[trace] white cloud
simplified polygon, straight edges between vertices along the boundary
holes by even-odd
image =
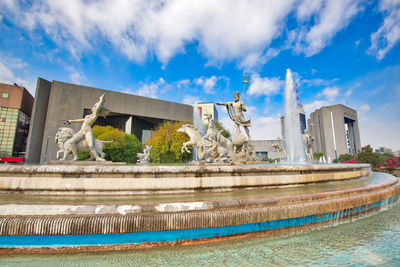
[[[239,64],[239,67],[247,72],[249,72],[260,66],[264,65],[265,64],[280,53],[280,50],[273,48],[269,48],[264,54],[260,54],[259,52],[250,53],[245,56],[241,61]]]
[[[157,94],[159,91],[161,86],[165,84],[165,80],[164,79],[160,77],[156,82],[151,82],[148,84],[146,84],[142,85],[140,89],[135,92],[135,94],[139,95],[153,98],[157,98]]]
[[[85,76],[73,67],[72,66],[68,66],[64,68],[70,73],[69,78],[72,83],[78,84],[82,84],[87,82],[88,80]]]
[[[338,0],[332,1],[328,0],[320,1],[313,1],[310,0],[301,2],[297,9],[297,14],[300,21],[309,19],[314,16],[316,23],[303,26],[290,32],[288,38],[289,47],[292,47],[298,53],[303,53],[307,56],[312,56],[320,52],[325,46],[329,44],[333,37],[341,30],[346,27],[351,21],[362,9],[361,5],[363,1],[361,0]]]
[[[377,31],[371,35],[371,45],[368,50],[368,53],[372,54],[376,54],[377,59],[382,60],[388,52],[400,41],[400,0],[383,0],[379,2],[379,11],[383,13],[385,16],[383,23]]]
[[[313,112],[318,109],[324,106],[328,106],[331,104],[326,100],[316,100],[310,103],[306,104],[303,105],[304,110],[307,115],[308,116]]]
[[[317,87],[324,86],[328,86],[332,84],[338,80],[337,78],[329,80],[325,80],[320,78],[315,78],[317,79],[300,79],[300,84],[309,87],[313,86]],[[315,72],[312,70],[313,75],[314,75],[316,71]]]
[[[359,110],[364,111],[366,112],[370,110],[370,106],[367,104],[365,104],[361,106],[360,105]]]
[[[0,82],[6,83],[10,83],[13,78],[14,80],[14,75],[12,71],[2,63],[0,61]]]
[[[204,102],[199,97],[190,95],[185,95],[183,99],[183,102],[184,104],[193,105],[196,103]]]
[[[186,87],[190,85],[190,80],[188,79],[185,79],[178,81],[176,84],[178,88]]]
[[[195,79],[195,84],[203,87],[205,93],[210,94],[214,94],[214,88],[219,78],[213,75],[214,76],[212,76],[208,78],[202,77]]]
[[[320,95],[324,96],[327,100],[331,102],[334,101],[339,94],[340,90],[340,88],[336,87],[326,87],[321,93]]]
[[[21,86],[25,87],[32,95],[34,95],[36,86],[36,77],[22,77],[16,74],[16,70],[17,71],[24,68],[28,65],[18,58],[10,57],[5,56],[0,54],[0,83],[11,84],[16,83]]]
[[[252,119],[252,127],[250,128],[250,132],[254,140],[270,140],[278,138],[276,137],[281,137],[281,128],[280,119],[279,115],[274,117],[257,117],[254,119]]]
[[[276,77],[270,78],[266,77],[262,77],[261,78],[259,74],[254,74],[253,77],[252,82],[250,85],[248,92],[251,95],[264,95],[269,96],[275,94],[277,94],[283,87],[285,82]]]
[[[277,49],[268,50],[269,46],[273,39],[280,35],[286,17],[294,8],[295,0],[277,1],[259,1],[249,2],[245,0],[232,1],[228,0],[215,1],[209,0],[188,1],[184,0],[177,0],[165,1],[161,0],[149,1],[143,0],[87,1],[71,0],[66,2],[62,1],[43,0],[27,5],[20,2],[1,2],[0,7],[0,14],[12,20],[19,25],[32,31],[41,28],[60,46],[68,50],[75,58],[79,58],[82,52],[92,49],[99,43],[105,41],[111,44],[129,59],[136,62],[143,62],[150,56],[155,55],[159,61],[165,64],[178,53],[185,53],[185,45],[192,43],[198,43],[199,50],[209,61],[217,64],[224,61],[237,60],[247,67],[261,63],[254,55],[261,56],[263,62],[276,55]]]

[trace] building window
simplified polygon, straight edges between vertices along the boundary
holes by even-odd
[[[7,93],[2,93],[2,98],[7,98],[8,99],[9,98],[9,94]]]

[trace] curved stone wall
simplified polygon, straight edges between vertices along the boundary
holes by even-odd
[[[162,193],[187,192],[202,190],[214,190],[253,187],[279,186],[351,179],[368,176],[371,172],[369,164],[351,164],[317,165],[245,165],[211,166],[96,166],[52,165],[37,166],[33,165],[13,166],[8,165],[0,166],[0,192],[14,192],[52,194],[137,194],[153,192]]]

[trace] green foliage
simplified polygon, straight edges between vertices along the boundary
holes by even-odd
[[[339,155],[339,158],[338,156],[337,162],[342,162],[354,159],[355,157],[354,155],[350,154],[346,153],[348,154],[343,154]]]
[[[384,160],[384,159],[381,155],[377,153],[373,153],[371,148],[370,145],[368,145],[362,148],[362,152],[356,155],[356,158],[362,163],[367,163],[371,164],[372,167],[377,167],[375,166],[381,165]]]
[[[314,159],[318,160],[322,157],[326,155],[325,154],[321,152],[315,152],[313,155]]]
[[[79,160],[85,160],[90,158],[90,153],[88,152],[78,152],[78,156]]]
[[[104,141],[114,141],[111,143],[105,143],[103,151],[105,154],[105,159],[110,160],[114,162],[122,162],[135,163],[137,160],[137,153],[141,151],[142,145],[135,135],[128,134],[122,132],[117,129],[110,126],[104,126],[106,127],[96,125],[92,128],[95,138]]]
[[[181,148],[184,142],[186,142],[190,140],[189,136],[184,133],[177,132],[177,130],[185,123],[181,122],[176,122],[174,123],[167,121],[161,124],[160,124],[158,129],[152,137],[148,140],[147,144],[152,146],[150,153],[150,157],[153,163],[169,163],[186,162],[190,160],[192,154],[186,153],[188,152],[181,153]],[[188,149],[192,149],[189,146]]]
[[[393,172],[395,169],[395,167],[387,167],[384,169],[390,172]]]
[[[230,132],[222,125],[223,124],[217,121],[215,121],[216,126],[219,132],[220,131],[222,130],[222,136],[227,137],[225,138],[230,138],[231,135]]]
[[[101,126],[95,125],[92,129],[94,137],[100,140],[105,141],[114,141],[111,143],[106,143],[104,144],[104,148],[105,150],[114,149],[121,149],[125,147],[127,143],[127,141],[125,137],[125,133],[122,132],[117,129],[110,126]]]

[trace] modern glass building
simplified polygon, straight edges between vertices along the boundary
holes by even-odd
[[[17,85],[9,85],[0,83],[0,91],[1,95],[0,100],[0,157],[23,157],[25,152],[29,128],[30,119],[33,103],[33,97],[25,88]]]

